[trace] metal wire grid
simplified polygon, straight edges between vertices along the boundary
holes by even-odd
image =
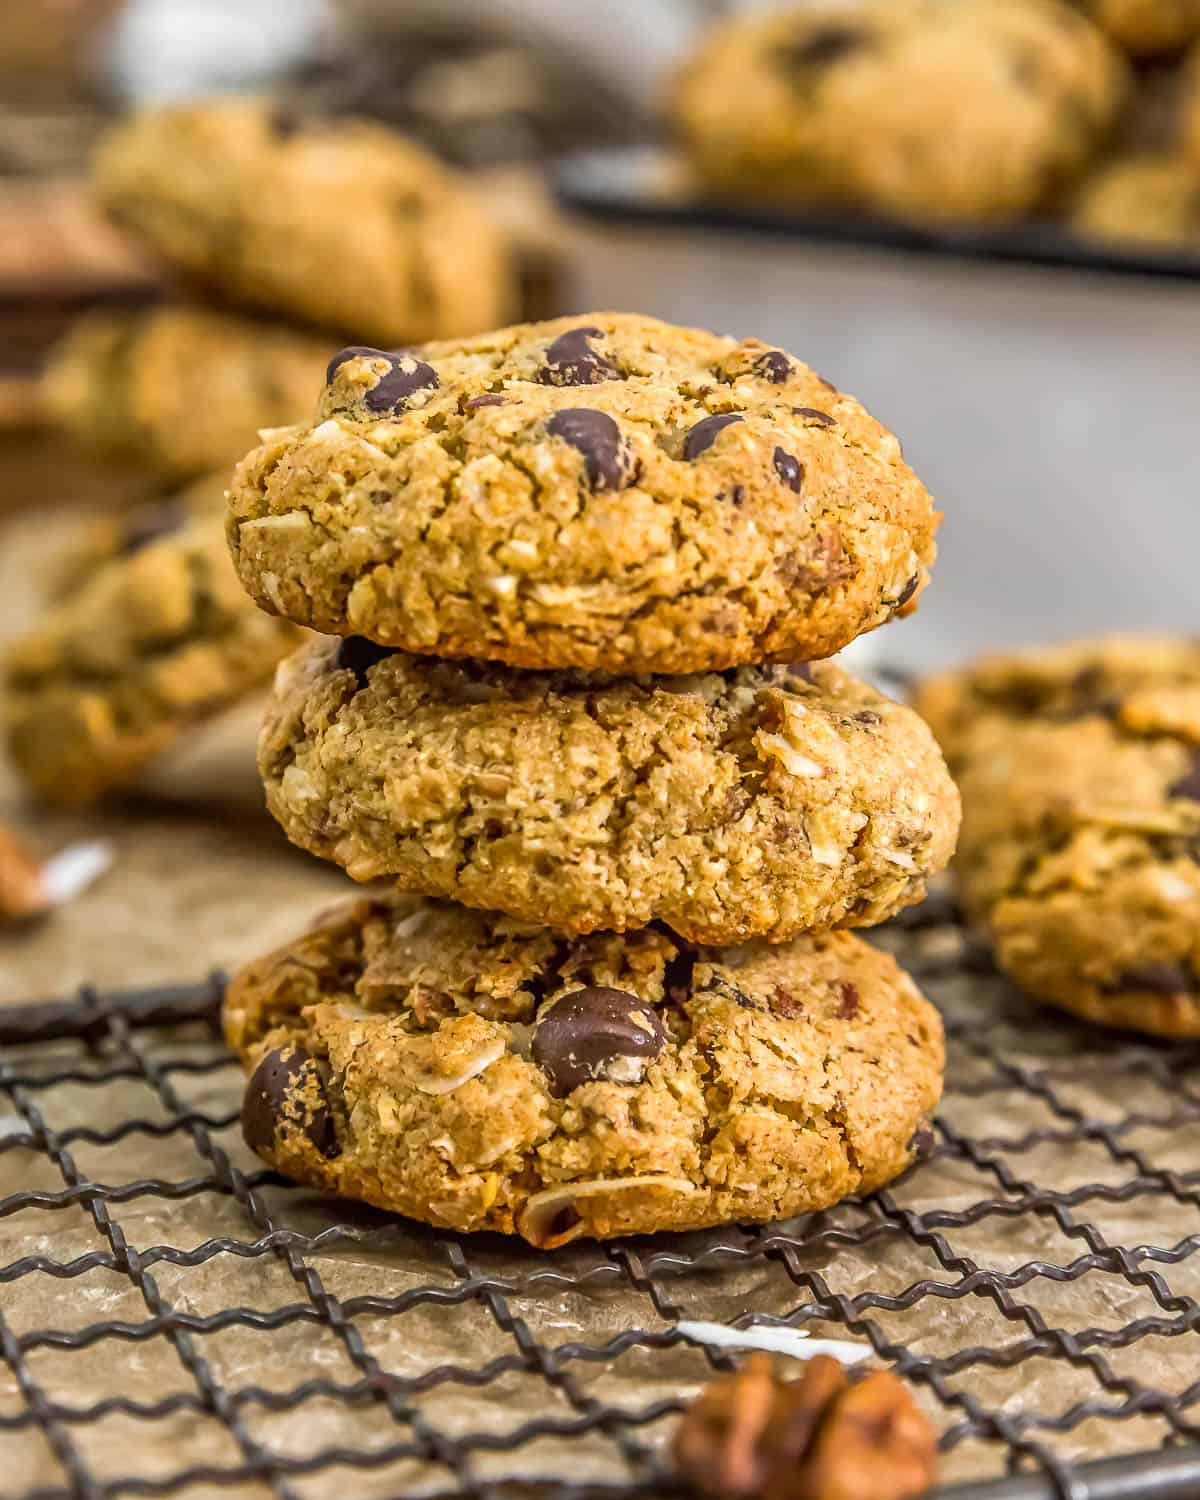
[[[215,1029],[222,984],[103,996],[0,1013],[0,1190],[0,1349],[10,1379],[0,1390],[0,1492],[35,1499],[137,1495],[327,1496],[350,1484],[355,1495],[645,1495],[671,1492],[664,1445],[685,1396],[731,1357],[688,1341],[675,1325],[686,1318],[793,1327],[864,1341],[909,1379],[940,1428],[948,1495],[1160,1500],[1200,1493],[1200,1367],[1197,1363],[1200,1171],[1178,1168],[1200,1138],[1200,1050],[1111,1038],[1035,1013],[993,976],[937,904],[884,937],[944,1008],[951,1053],[934,1158],[891,1189],[789,1224],[535,1253],[492,1236],[458,1237],[311,1195],[254,1166],[236,1132],[239,1077]],[[154,1237],[164,1226],[198,1242],[186,1247]]]

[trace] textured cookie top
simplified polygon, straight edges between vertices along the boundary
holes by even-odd
[[[681,672],[830,655],[857,635],[913,608],[934,557],[937,513],[890,432],[797,359],[759,340],[736,340],[635,315],[591,314],[393,354],[351,348],[333,360],[315,426],[271,433],[237,470],[230,492],[228,532],[238,573],[261,606],[328,633],[360,635],[419,653],[490,658],[525,667]]]
[[[108,214],[162,260],[228,299],[362,337],[392,341],[454,336],[492,326],[509,312],[512,274],[500,232],[480,208],[467,184],[430,154],[382,126],[359,121],[306,118],[263,101],[239,99],[198,103],[146,111],[115,128],[102,147],[95,166],[96,192]]]
[[[824,199],[914,219],[1003,219],[1022,215],[1054,191],[1085,162],[1108,129],[1128,92],[1128,69],[1100,32],[1059,0],[821,0],[802,8],[737,16],[716,26],[682,74],[675,95],[675,118],[700,176],[725,192]]]
[[[98,312],[83,317],[49,353],[43,387],[52,417],[82,446],[97,453],[124,458],[175,480],[234,465],[261,430],[306,417],[321,386],[330,340],[259,320],[186,305],[168,305],[147,310]]]
[[[577,672],[535,673],[391,653],[359,638],[318,639],[281,666],[259,747],[269,807],[295,842],[346,867],[357,880],[392,879],[403,889],[449,898],[570,932],[635,928],[660,919],[690,939],[724,944],[762,936],[778,943],[805,929],[875,924],[923,895],[926,878],[947,863],[958,830],[958,797],[932,736],[919,717],[830,665],[750,668],[692,677],[607,678]]]
[[[229,566],[219,517],[191,520],[168,508],[160,517],[126,533],[115,556],[9,649],[5,667],[5,709],[9,751],[18,770],[39,795],[60,804],[83,804],[130,780],[192,723],[227,706],[269,679],[276,663],[302,636],[295,626],[266,617],[247,600]]]
[[[695,949],[656,929],[560,941],[542,929],[435,903],[357,903],[329,915],[309,934],[240,972],[224,1003],[229,1043],[254,1070],[242,1114],[247,1139],[267,1159],[298,1178],[442,1225],[515,1231],[544,1248],[575,1238],[765,1219],[816,1207],[887,1180],[915,1158],[940,1089],[943,1049],[938,1015],[889,957],[842,933],[811,937],[777,948]]]

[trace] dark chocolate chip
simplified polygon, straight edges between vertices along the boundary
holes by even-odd
[[[274,1146],[279,1125],[291,1121],[321,1154],[329,1158],[339,1153],[335,1131],[315,1062],[303,1048],[293,1046],[268,1052],[261,1060],[247,1084],[241,1115],[243,1134],[248,1145],[257,1152],[270,1151]],[[320,1101],[313,1103],[313,1085]]]
[[[781,482],[795,493],[800,493],[802,486],[804,470],[803,465],[792,455],[778,445],[773,452],[773,466]]]
[[[1186,798],[1200,802],[1200,751],[1193,749],[1191,753],[1191,766],[1184,776],[1169,786],[1167,795],[1169,799]]]
[[[744,486],[737,484],[727,491],[722,491],[718,498],[732,504],[735,508],[740,508],[744,502],[745,496]]]
[[[753,365],[754,373],[771,383],[783,383],[788,379],[794,368],[792,361],[781,351],[773,350],[767,352],[758,358]]]
[[[336,655],[336,667],[353,670],[359,689],[367,686],[369,669],[394,654],[394,649],[380,645],[363,637],[349,636],[341,639]]]
[[[294,106],[278,105],[270,113],[268,124],[271,134],[278,140],[291,139],[305,129],[308,122],[304,114]]]
[[[908,1143],[908,1150],[919,1160],[925,1159],[932,1155],[936,1145],[936,1136],[930,1125],[922,1125],[914,1133]]]
[[[851,982],[845,981],[837,985],[840,1001],[836,1015],[838,1020],[851,1020],[857,1016],[860,1004],[860,996],[857,986]]]
[[[711,446],[720,432],[727,426],[743,421],[743,415],[736,413],[721,413],[711,415],[702,419],[689,429],[683,442],[683,458],[690,461],[697,458]]]
[[[861,29],[848,26],[830,25],[814,31],[786,48],[788,60],[794,64],[806,67],[827,67],[839,61],[846,56],[871,44],[873,38]]]
[[[621,370],[589,346],[589,340],[603,337],[603,330],[590,326],[571,329],[557,337],[546,349],[546,365],[537,376],[540,383],[561,386],[576,386],[594,384],[609,380],[624,378]]]
[[[546,1075],[552,1093],[561,1098],[588,1081],[610,1077],[618,1081],[633,1081],[638,1075],[635,1067],[623,1079],[620,1066],[621,1059],[649,1061],[658,1056],[666,1045],[667,1035],[653,1007],[629,992],[605,987],[587,987],[564,996],[546,1010],[533,1029],[532,1057]]]
[[[815,408],[805,407],[793,407],[791,413],[816,422],[827,427],[836,425],[836,419],[827,413]]]
[[[919,572],[909,578],[895,601],[894,607],[899,608],[908,602],[916,592],[920,584],[921,576]]]
[[[327,366],[326,383],[331,382],[340,366],[351,359],[365,359],[387,361],[389,368],[373,388],[366,392],[363,399],[368,410],[377,413],[396,413],[403,410],[409,399],[419,391],[437,389],[440,380],[434,369],[407,350],[387,351],[364,346],[349,346],[336,354]]]
[[[485,407],[506,405],[506,398],[498,394],[484,394],[469,399],[466,403],[466,407],[471,410]]]
[[[1167,996],[1196,993],[1198,979],[1180,964],[1164,961],[1148,961],[1125,970],[1106,987],[1109,993],[1124,993],[1132,991],[1146,991]]]
[[[582,454],[590,487],[594,491],[621,490],[633,480],[636,468],[630,447],[613,418],[605,413],[590,408],[567,408],[554,413],[547,424],[547,431],[568,443]]]
[[[180,530],[188,519],[186,508],[178,502],[168,502],[163,504],[140,509],[125,525],[120,540],[119,555],[128,556],[159,540]]]

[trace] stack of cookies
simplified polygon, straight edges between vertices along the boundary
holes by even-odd
[[[297,420],[306,413],[332,346],[347,336],[391,343],[459,335],[490,327],[509,312],[514,282],[503,240],[464,181],[421,148],[383,127],[356,120],[307,119],[266,100],[225,99],[147,111],[117,127],[102,145],[95,166],[95,194],[104,212],[181,285],[186,298],[143,310],[92,313],[70,332],[49,360],[45,386],[48,405],[62,426],[91,452],[122,458],[167,482],[231,466],[263,428]]]
[[[920,895],[953,850],[958,797],[924,722],[823,658],[915,604],[934,556],[935,510],[896,442],[862,407],[780,349],[634,316],[598,313],[395,353],[352,347],[333,359],[314,425],[272,433],[238,468],[229,496],[228,534],[238,575],[264,610],[323,633],[281,664],[259,751],[269,806],[294,842],[383,887],[237,975],[226,998],[226,1034],[251,1072],[242,1119],[249,1144],[289,1176],[445,1227],[515,1232],[542,1248],[577,1238],[774,1219],[826,1206],[891,1179],[927,1145],[944,1062],[939,1017],[893,960],[841,929],[878,923]]]

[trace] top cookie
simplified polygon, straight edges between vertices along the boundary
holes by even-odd
[[[455,336],[493,326],[508,314],[513,278],[501,234],[480,207],[467,185],[431,155],[382,126],[351,120],[307,120],[260,100],[229,100],[170,107],[140,114],[112,131],[96,163],[96,192],[111,217],[169,266],[204,284],[230,301],[386,342]]]
[[[913,220],[1006,220],[1021,216],[1053,194],[1084,165],[1113,122],[1128,91],[1128,68],[1107,39],[1078,13],[1054,0],[983,0],[949,5],[943,0],[819,0],[802,8],[737,16],[715,28],[681,76],[674,101],[675,118],[699,177],[723,193],[830,202]]]
[[[315,426],[274,432],[239,466],[229,494],[228,533],[237,572],[262,607],[330,634],[354,634],[417,653],[487,658],[526,668],[576,667],[621,672],[685,673],[754,663],[828,657],[861,633],[913,608],[935,556],[936,513],[928,494],[902,458],[899,441],[854,401],[779,348],[611,312],[512,327],[484,337],[393,354],[353,348],[333,358]]]

